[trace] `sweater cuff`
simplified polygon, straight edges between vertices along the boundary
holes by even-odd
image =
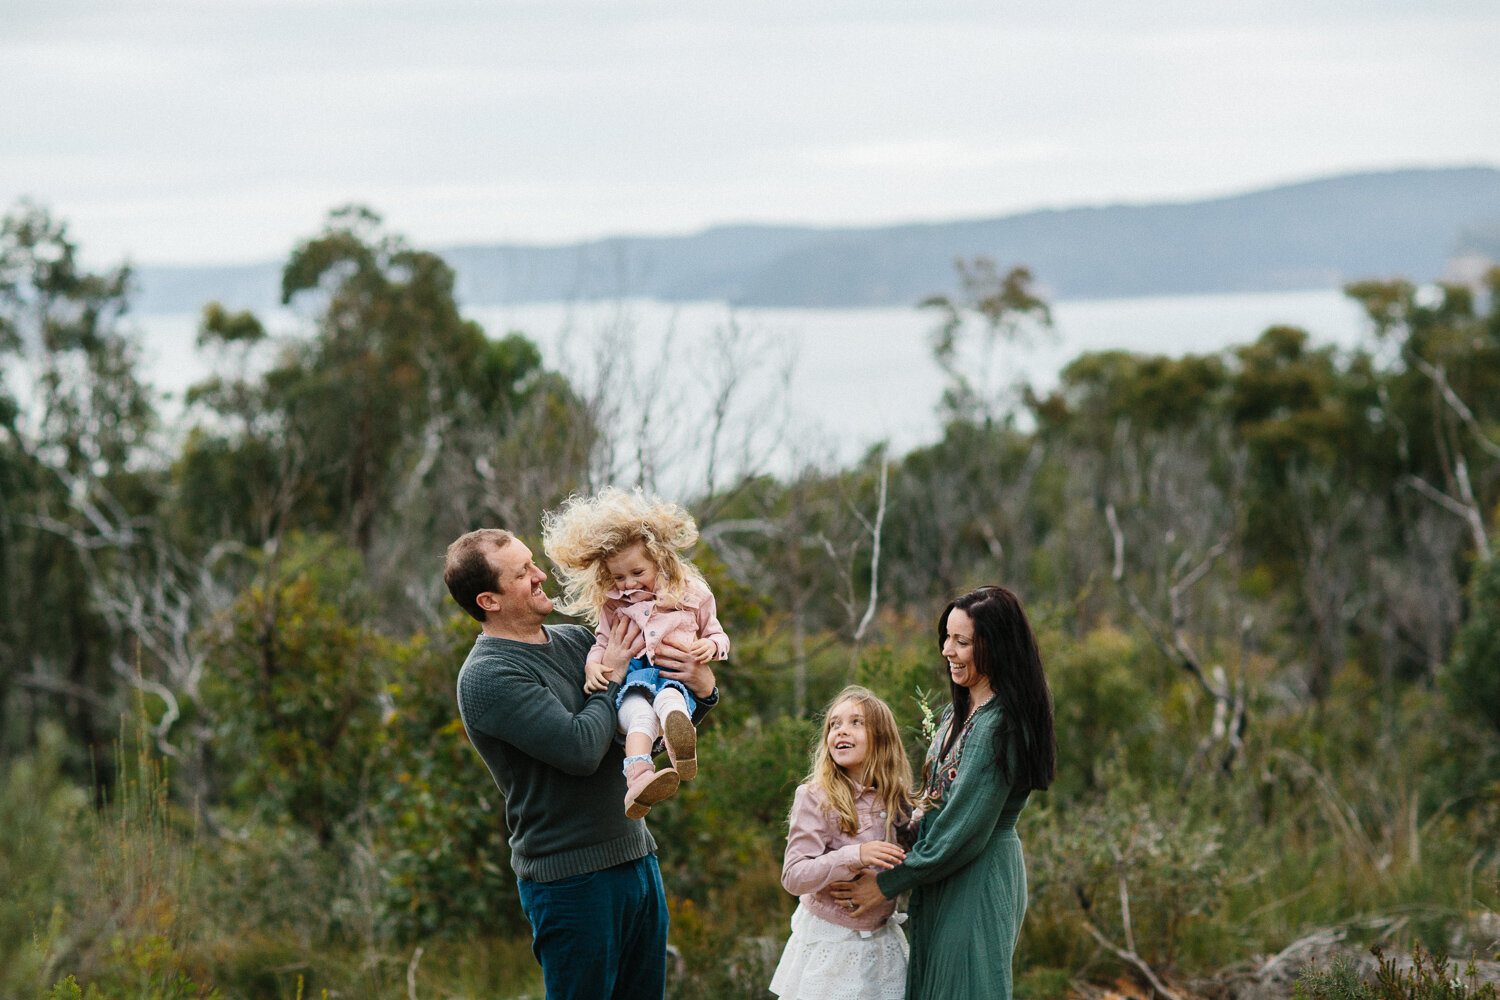
[[[912,886],[905,883],[907,880],[899,865],[895,868],[876,873],[875,879],[877,887],[887,899],[894,899]]]
[[[719,700],[719,688],[715,686],[710,695],[702,697],[694,695],[695,709],[692,715],[692,722],[694,726],[698,725],[706,715],[709,710],[716,706]]]

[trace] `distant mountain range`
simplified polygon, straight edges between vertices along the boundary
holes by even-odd
[[[458,296],[464,305],[633,297],[675,301],[721,300],[748,306],[841,307],[908,305],[955,285],[954,259],[983,255],[1006,267],[1024,263],[1053,300],[1329,288],[1363,277],[1439,278],[1465,258],[1500,258],[1500,168],[1472,167],[1352,174],[1197,202],[1042,210],[989,219],[852,228],[746,225],[718,226],[690,236],[618,237],[564,246],[480,245],[437,250],[456,269]],[[234,308],[271,309],[278,301],[281,261],[241,266],[139,268],[138,313],[195,312],[212,299]]]

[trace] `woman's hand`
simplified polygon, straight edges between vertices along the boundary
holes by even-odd
[[[884,841],[872,841],[861,844],[859,852],[861,862],[864,866],[878,868],[883,870],[892,868],[903,861],[906,853],[901,847],[896,844]]]
[[[864,873],[852,881],[835,882],[830,885],[830,890],[835,900],[847,909],[851,917],[859,917],[886,902],[886,898],[881,892],[873,874]]]

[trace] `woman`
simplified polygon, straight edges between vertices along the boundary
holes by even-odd
[[[910,889],[907,1000],[963,1000],[976,997],[1010,998],[1012,991],[1012,958],[1027,900],[1024,860],[1013,826],[1031,791],[1047,788],[1055,774],[1056,749],[1051,699],[1033,632],[1017,597],[1005,588],[991,586],[972,591],[949,604],[937,623],[940,648],[949,668],[952,695],[927,754],[922,783],[924,813],[915,845],[900,866],[833,887],[835,898],[845,901],[854,916]]]

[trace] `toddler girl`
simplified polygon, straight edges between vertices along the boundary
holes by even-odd
[[[680,681],[664,678],[653,664],[657,652],[669,638],[702,662],[729,657],[729,640],[717,618],[715,601],[699,570],[680,554],[699,538],[694,520],[681,506],[642,494],[608,487],[592,498],[573,497],[543,519],[543,543],[563,590],[562,613],[582,616],[596,626],[596,643],[587,656],[585,690],[591,692],[607,688],[602,658],[611,632],[623,616],[639,626],[645,649],[631,662],[616,699],[625,746],[626,816],[642,818],[652,805],[674,794],[680,780],[690,780],[697,773],[696,734],[690,718],[697,705],[691,692]],[[663,738],[672,766],[656,772],[651,753],[658,737]]]
[[[783,887],[801,898],[791,920],[792,931],[769,989],[784,1000],[819,1000],[836,997],[857,997],[863,1000],[902,1000],[905,988],[907,941],[894,914],[895,900],[855,918],[830,894],[830,883],[852,879],[866,868],[889,869],[902,861],[906,853],[896,840],[909,838],[915,824],[911,792],[912,774],[891,709],[867,689],[852,685],[840,693],[827,711],[808,779],[795,790],[782,878]]]

